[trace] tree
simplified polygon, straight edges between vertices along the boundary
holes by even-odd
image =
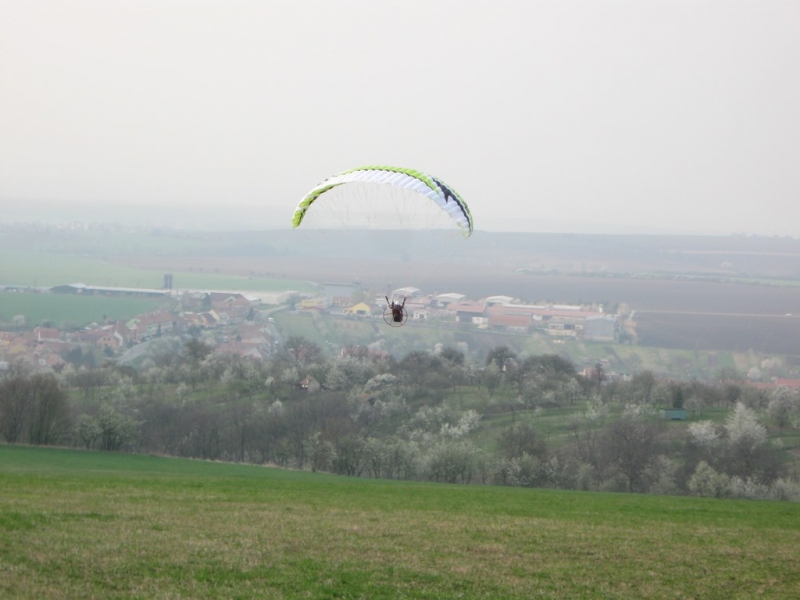
[[[751,450],[766,442],[767,438],[767,432],[765,427],[759,423],[757,416],[753,411],[740,402],[730,414],[726,420],[726,429],[728,433],[730,443],[733,445],[740,445],[747,449]]]
[[[767,413],[771,419],[773,419],[778,427],[782,430],[792,425],[800,412],[800,397],[796,391],[785,387],[779,387],[772,391],[770,400],[767,407]]]
[[[504,371],[508,361],[516,359],[516,354],[507,346],[498,346],[489,351],[486,358],[486,365],[494,363],[501,372]]]
[[[435,394],[435,390],[449,386],[449,381],[443,369],[443,362],[440,357],[427,352],[411,351],[397,364],[396,371],[402,383],[406,388],[406,394],[413,398],[430,397]]]
[[[33,401],[33,388],[28,378],[22,374],[16,374],[0,382],[0,431],[7,442],[12,444],[21,441],[21,437],[28,419]]]
[[[229,450],[237,462],[245,462],[248,444],[253,433],[253,416],[255,408],[253,402],[232,400],[229,404],[227,415],[227,419],[232,428]]]
[[[671,394],[672,408],[679,409],[684,408],[685,396],[683,388],[678,382],[670,386],[671,390]]]
[[[778,451],[767,443],[767,429],[759,423],[756,413],[743,405],[740,401],[728,417],[725,427],[728,435],[727,445],[720,465],[728,475],[744,478],[753,477],[763,483],[770,483],[781,475],[784,468]]]
[[[734,405],[739,401],[742,394],[742,389],[738,382],[727,380],[723,382],[721,387],[723,400],[729,405]]]
[[[107,451],[117,451],[121,450],[123,446],[134,438],[137,424],[133,419],[117,411],[114,407],[109,404],[104,404],[101,408],[98,416],[97,423],[100,430],[100,449]]]
[[[644,475],[648,465],[657,452],[657,447],[655,439],[655,428],[644,420],[640,413],[633,410],[627,410],[619,420],[611,425],[605,434],[606,452],[611,463],[626,477],[628,492],[640,492],[645,491],[642,484]]]
[[[592,370],[589,378],[599,389],[606,380],[607,378],[605,371],[601,363],[597,361]]]
[[[303,367],[321,361],[324,356],[320,347],[303,336],[290,336],[283,345],[282,354],[283,358],[288,361],[291,365],[297,368]]]
[[[689,424],[688,430],[692,440],[698,447],[708,449],[713,448],[719,440],[719,435],[713,422],[706,420],[699,421]]]
[[[198,364],[202,362],[207,356],[213,352],[213,348],[196,338],[193,338],[184,344],[184,354],[191,363]]]
[[[439,353],[441,359],[455,366],[463,366],[465,361],[465,356],[463,352],[457,348],[450,346],[444,346]]]
[[[652,395],[657,382],[655,375],[650,370],[645,370],[633,376],[629,385],[633,398],[630,399],[635,403],[651,404],[652,400]]]
[[[495,391],[500,384],[502,373],[500,369],[494,361],[490,361],[487,365],[479,374],[479,383],[485,386],[488,392],[490,398],[493,396]]]
[[[689,481],[689,489],[693,495],[708,497],[724,497],[730,492],[730,479],[725,473],[719,473],[703,460],[698,465]]]
[[[477,451],[471,443],[465,440],[457,440],[445,439],[440,441],[431,448],[427,458],[428,477],[434,481],[449,483],[469,483],[472,477],[474,462]]]
[[[535,356],[528,359],[532,368],[544,377],[550,379],[558,379],[563,380],[574,377],[576,370],[574,363],[567,358],[562,357],[556,354],[546,354]]]
[[[530,403],[539,404],[541,399],[550,404],[559,404],[563,401],[572,403],[580,393],[581,385],[577,382],[575,367],[571,361],[554,354],[545,354],[527,358],[519,363],[510,373],[510,380],[516,383],[518,395],[524,398]]]
[[[348,356],[336,357],[331,362],[331,366],[327,374],[325,381],[327,389],[336,390],[348,390],[357,385],[363,385],[368,381],[372,374],[372,365],[363,359]]]
[[[56,443],[70,427],[69,421],[70,417],[67,396],[66,392],[62,389],[54,375],[50,374],[36,374],[30,377],[29,384],[32,389],[30,413],[28,428],[28,443],[43,445]]]
[[[569,425],[575,439],[575,450],[579,462],[591,469],[591,474],[599,483],[603,478],[603,463],[601,454],[601,435],[603,425],[608,415],[608,409],[606,405],[602,404],[596,395],[588,404],[587,410],[582,416],[574,418]]]
[[[546,445],[532,425],[524,423],[520,423],[510,426],[503,430],[498,441],[498,448],[502,456],[508,459],[519,458],[525,454],[542,459],[546,457],[547,451]]]
[[[78,422],[77,433],[87,450],[92,448],[101,435],[101,429],[97,419],[85,414],[79,418]]]

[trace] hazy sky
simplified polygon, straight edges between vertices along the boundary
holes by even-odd
[[[35,200],[57,201],[65,206],[99,202],[121,209],[135,204],[150,215],[167,206],[241,216],[253,229],[287,227],[296,202],[322,179],[346,168],[368,164],[405,165],[435,174],[458,190],[471,206],[477,228],[512,231],[750,233],[800,236],[800,0],[706,1],[513,1],[157,0],[0,0],[0,214]]]

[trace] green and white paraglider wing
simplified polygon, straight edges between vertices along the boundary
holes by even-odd
[[[369,187],[378,184],[399,190],[397,194],[407,194],[414,197],[412,211],[416,211],[418,205],[426,205],[439,215],[447,215],[445,221],[460,228],[465,238],[473,233],[473,220],[467,204],[459,194],[436,177],[411,169],[383,166],[366,166],[346,171],[333,176],[320,183],[301,200],[294,213],[292,221],[293,227],[297,227],[306,221],[307,214],[312,214],[324,204],[333,191],[354,188],[353,195],[361,197],[365,202],[366,209],[355,209],[355,205],[346,207],[347,217],[357,220],[361,213],[374,208],[396,221],[398,227],[404,227],[403,219],[406,215],[406,209],[384,204],[380,194],[373,195],[367,194],[359,188]],[[388,224],[391,228],[391,221],[387,220]]]

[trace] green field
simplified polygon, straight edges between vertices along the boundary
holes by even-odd
[[[68,450],[0,446],[0,596],[7,598],[688,598],[797,598],[800,594],[800,504],[428,484],[355,479],[250,466]]]
[[[28,328],[48,322],[60,328],[67,328],[81,326],[93,322],[101,322],[105,320],[128,320],[139,314],[155,310],[171,303],[162,299],[147,299],[82,296],[59,294],[0,292],[0,324],[11,324],[15,315],[24,315]]]

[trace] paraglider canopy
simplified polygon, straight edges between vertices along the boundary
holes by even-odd
[[[415,198],[416,206],[412,212],[416,213],[419,206],[436,211],[440,216],[442,212],[449,217],[448,221],[460,228],[466,238],[473,233],[473,220],[467,204],[455,190],[437,178],[417,170],[398,167],[380,166],[365,166],[342,172],[323,181],[309,192],[299,203],[292,218],[293,227],[298,227],[303,223],[309,210],[314,211],[315,203],[325,204],[327,195],[341,186],[356,187],[373,184],[377,184],[408,192]],[[406,211],[383,204],[381,198],[368,199],[363,208],[356,210],[349,207],[346,213],[348,218],[358,219],[363,213],[375,210],[394,215],[401,224],[406,216]],[[354,198],[360,193],[353,193]]]

